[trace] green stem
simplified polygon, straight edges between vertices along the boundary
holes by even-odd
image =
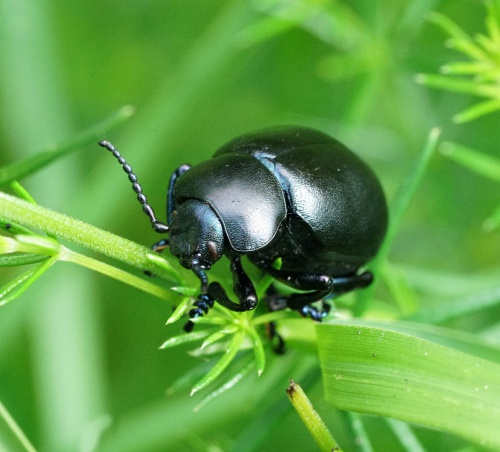
[[[158,286],[142,278],[136,276],[130,273],[97,260],[75,252],[61,245],[59,259],[63,261],[74,263],[110,277],[134,287],[142,291],[150,294],[167,301],[171,302],[173,293]]]
[[[0,187],[15,180],[21,179],[26,175],[31,174],[49,164],[53,161],[69,153],[77,150],[86,145],[97,142],[96,135],[101,134],[104,130],[108,130],[123,122],[131,116],[134,110],[132,106],[125,106],[98,124],[93,125],[93,126],[74,139],[62,144],[49,147],[24,160],[0,167]]]
[[[19,426],[12,417],[1,401],[0,404],[0,418],[2,418],[6,424],[10,429],[15,436],[19,441],[24,449],[28,452],[36,452],[36,450],[24,433]]]
[[[0,192],[0,217],[11,220],[33,229],[41,230],[60,239],[65,239],[92,250],[121,261],[140,269],[149,271],[176,283],[182,285],[180,277],[175,269],[165,260],[161,265],[148,257],[152,254],[150,249],[133,242],[64,215]]]
[[[340,451],[339,447],[321,418],[300,386],[290,379],[290,385],[286,391],[288,398],[318,445],[321,451]]]
[[[441,131],[439,128],[433,128],[430,133],[421,155],[415,166],[407,177],[404,177],[390,205],[390,218],[388,230],[384,241],[376,258],[370,263],[369,267],[372,272],[377,273],[379,268],[387,258],[390,249],[401,224],[404,215],[416,191],[418,185],[421,180],[429,162],[435,150]],[[372,284],[369,288],[360,292],[354,310],[354,315],[358,317],[362,316],[374,294],[377,284]]]

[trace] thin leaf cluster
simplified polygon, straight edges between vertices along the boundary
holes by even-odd
[[[418,82],[434,88],[475,95],[486,99],[471,106],[454,116],[453,120],[457,123],[463,123],[471,121],[490,113],[500,110],[500,2],[496,0],[485,1],[487,12],[485,22],[486,34],[478,33],[472,37],[447,16],[434,12],[429,16],[431,21],[442,28],[450,37],[446,42],[447,46],[463,54],[468,59],[448,63],[442,66],[440,70],[441,74],[419,74],[416,79]]]

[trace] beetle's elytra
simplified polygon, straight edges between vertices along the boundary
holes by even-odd
[[[303,292],[285,298],[274,295],[267,298],[271,309],[291,308],[318,321],[327,314],[329,307],[324,303],[322,310],[311,306],[313,302],[369,285],[372,279],[371,272],[358,273],[360,268],[375,256],[384,238],[388,222],[385,197],[376,176],[365,163],[341,143],[324,133],[306,127],[282,127],[255,132],[235,139],[220,148],[212,158],[193,167],[182,165],[170,177],[167,195],[167,223],[159,222],[145,197],[134,173],[110,142],[103,141],[98,144],[111,151],[123,166],[154,229],[169,236],[152,247],[159,250],[167,246],[184,267],[193,271],[201,281],[200,295],[189,314],[191,318],[204,315],[215,301],[233,311],[253,310],[258,302],[254,285],[241,266],[241,257],[246,254],[251,262],[277,280]],[[233,290],[238,302],[232,301],[219,283],[208,281],[207,272],[224,254],[229,258],[234,284]],[[272,262],[281,258],[281,269],[275,269]],[[189,321],[184,329],[191,330],[194,322]]]

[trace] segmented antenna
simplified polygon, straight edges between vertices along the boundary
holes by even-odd
[[[101,146],[110,151],[122,166],[122,167],[127,174],[133,189],[137,194],[137,198],[142,206],[144,213],[149,217],[153,229],[159,233],[167,233],[169,229],[168,225],[159,221],[156,217],[154,211],[150,205],[148,204],[146,196],[143,194],[141,185],[137,181],[137,177],[133,172],[131,167],[121,155],[119,151],[108,141],[104,140],[97,143]]]

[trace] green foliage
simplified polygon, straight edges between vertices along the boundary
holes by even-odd
[[[480,450],[484,447],[498,448],[500,318],[498,208],[498,143],[500,7],[497,1],[477,2],[326,0],[193,1],[190,9],[180,0],[122,5],[92,1],[81,4],[19,0],[5,4],[0,20],[1,135],[0,186],[0,447],[9,450],[312,450],[316,443],[287,401],[285,391],[290,379],[299,383],[342,450]],[[95,142],[109,137],[131,163],[152,206],[163,205],[169,172],[186,161],[194,164],[209,157],[220,144],[247,130],[287,123],[310,125],[331,133],[359,153],[378,173],[390,201],[391,224],[382,251],[369,265],[377,280],[369,289],[338,298],[328,321],[318,326],[292,312],[266,312],[263,302],[255,312],[235,313],[216,305],[208,316],[197,319],[193,334],[180,330],[198,290],[199,282],[167,253],[153,253],[145,246],[156,241],[124,175]],[[273,320],[288,349],[284,356],[274,355],[264,327]],[[427,74],[450,59],[440,28],[452,38],[447,42],[468,59],[443,65],[441,75]],[[227,261],[210,270],[210,277],[229,288]],[[260,297],[273,281],[253,272]],[[464,93],[485,97],[485,101],[466,108]],[[314,415],[306,424],[313,431],[324,426]],[[478,23],[486,23],[486,34],[469,35]],[[317,444],[334,444],[326,432]],[[157,275],[153,280],[142,275],[144,269]],[[452,93],[428,90],[426,86],[446,89]]]
[[[435,12],[430,15],[430,20],[441,27],[450,37],[447,43],[448,47],[455,49],[465,55],[471,61],[458,61],[445,64],[441,68],[442,75],[422,74],[417,77],[419,82],[436,88],[471,94],[489,99],[466,109],[454,117],[454,121],[458,123],[468,122],[490,113],[500,110],[500,14],[500,3],[496,0],[485,1],[488,14],[485,21],[487,35],[478,33],[472,38],[458,25],[446,16]]]

